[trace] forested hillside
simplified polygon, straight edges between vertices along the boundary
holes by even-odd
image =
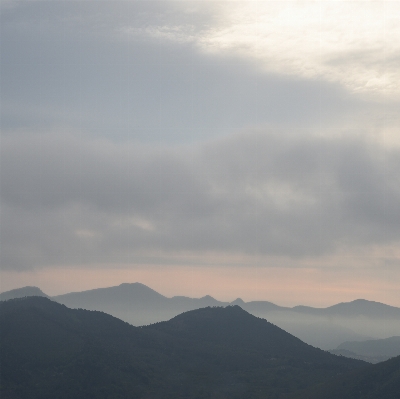
[[[1,399],[112,398],[273,398],[300,391],[326,381],[339,374],[365,367],[365,363],[335,356],[306,344],[265,320],[254,317],[237,306],[222,308],[206,308],[182,314],[169,321],[143,327],[134,327],[105,313],[69,308],[41,297],[30,297],[0,303],[2,373],[1,378]]]

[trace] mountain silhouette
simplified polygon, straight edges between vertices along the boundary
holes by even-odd
[[[72,309],[43,297],[29,297],[1,302],[0,306],[2,371],[1,376],[1,397],[25,399],[70,398],[203,398],[272,398],[302,390],[327,381],[337,374],[364,367],[365,363],[356,360],[335,356],[306,344],[263,319],[256,318],[237,306],[222,308],[205,308],[184,313],[170,320],[143,327],[135,327],[102,312]]]
[[[167,298],[141,283],[124,283],[118,286],[105,288],[101,288],[79,292],[74,292],[62,295],[54,296],[51,298],[60,303],[68,303],[72,307],[76,307],[81,305],[84,303],[87,307],[100,306],[107,306],[113,302],[118,302],[121,304],[125,304],[126,302],[135,303],[158,304]]]
[[[389,338],[378,340],[371,340],[360,342],[345,342],[338,346],[337,349],[345,349],[356,352],[356,353],[367,356],[376,356],[381,355],[391,357],[395,357],[400,355],[400,336],[395,336]]]
[[[364,360],[371,363],[378,363],[400,355],[400,336],[395,336],[384,339],[361,341],[362,342],[356,341],[345,342],[341,344],[335,349],[328,351],[331,353],[357,359]]]
[[[330,357],[326,352],[306,344],[289,333],[263,319],[255,317],[238,306],[234,305],[226,307],[204,308],[184,313],[166,322],[162,322],[143,327],[144,330],[158,331],[173,337],[182,339],[186,341],[200,340],[204,342],[209,342],[221,345],[228,345],[234,349],[242,348],[247,353],[255,353],[260,351],[273,358],[288,358],[302,362],[325,363],[333,364],[337,360]]]
[[[400,356],[388,360],[359,370],[347,373],[334,378],[330,381],[319,386],[315,386],[306,390],[302,393],[298,393],[288,396],[292,399],[392,399],[398,399],[400,391]]]
[[[221,306],[238,305],[243,309],[256,316],[266,319],[311,345],[327,350],[334,348],[346,341],[361,341],[387,338],[397,334],[400,329],[400,308],[395,307],[376,302],[364,300],[357,300],[324,308],[315,308],[303,306],[283,307],[267,301],[256,301],[246,302],[239,298],[230,303],[217,300],[209,295],[199,298],[191,298],[183,296],[176,296],[169,298],[140,283],[125,283],[118,286],[65,294],[52,297],[52,299],[71,308],[80,308],[105,312],[129,323],[136,326],[140,326],[168,320],[184,312],[209,306]],[[13,291],[1,294],[9,298],[13,297]],[[18,294],[17,297],[26,295]]]
[[[25,287],[19,288],[4,292],[0,294],[0,301],[3,301],[16,298],[19,298],[31,296],[39,296],[48,297],[47,295],[40,290],[40,288],[33,286],[27,286]]]
[[[400,308],[395,307],[383,304],[378,302],[365,300],[366,299],[358,299],[350,302],[340,303],[323,309],[319,309],[303,306],[296,306],[292,308],[294,311],[306,314],[316,315],[350,317],[368,317],[385,319],[383,318],[400,318]]]

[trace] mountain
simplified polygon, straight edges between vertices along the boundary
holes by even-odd
[[[290,311],[291,309],[292,308],[279,306],[271,302],[265,301],[255,301],[245,302],[239,298],[235,301],[240,301],[239,306],[240,306],[247,311],[252,313],[254,312],[267,313],[275,311]]]
[[[275,324],[294,335],[303,341],[309,344],[328,351],[329,348],[336,347],[343,342],[348,340],[357,341],[365,341],[363,340],[374,339],[369,336],[357,333],[345,325],[341,325],[333,320],[326,319],[322,317],[317,319],[310,319],[306,316],[295,314],[291,317],[289,312],[284,314],[275,314],[267,315],[269,321]]]
[[[312,387],[306,390],[302,393],[298,393],[288,396],[292,399],[392,399],[398,399],[400,391],[400,356],[394,358],[381,363],[377,364],[339,376],[324,384]]]
[[[245,303],[239,306],[256,316],[262,317],[284,329],[307,343],[325,350],[333,349],[345,341],[362,341],[380,338],[387,338],[393,335],[397,335],[400,330],[400,308],[395,307],[376,302],[364,300],[356,300],[351,302],[342,303],[326,308],[315,308],[303,306],[296,306],[292,308],[278,306],[269,302],[262,301]]]
[[[105,312],[130,323],[136,326],[144,325],[167,320],[183,312],[209,306],[225,306],[229,303],[220,302],[209,296],[196,299],[180,296],[168,298],[158,293],[145,285],[138,283],[125,283],[118,286],[71,293],[52,297],[53,300],[72,308],[83,308],[89,310],[96,310]]]
[[[0,294],[0,301],[3,301],[16,298],[19,298],[31,296],[38,296],[47,297],[47,295],[42,292],[38,287],[30,286],[20,288],[11,290]]]
[[[357,317],[380,318],[380,319],[391,318],[400,319],[400,308],[395,307],[372,301],[362,299],[358,299],[350,302],[341,303],[325,308],[321,308],[321,309],[303,306],[296,306],[292,308],[295,312],[312,315],[316,315],[330,317]]]
[[[113,287],[95,289],[79,292],[74,292],[62,295],[54,296],[51,298],[60,303],[65,304],[70,307],[78,307],[84,304],[87,309],[94,309],[94,307],[110,306],[110,304],[115,303],[122,305],[129,304],[131,307],[132,303],[139,306],[143,304],[159,306],[167,298],[148,287],[139,283],[128,284],[127,282],[120,285]]]
[[[390,338],[375,340],[371,340],[359,342],[345,342],[339,345],[335,350],[331,350],[330,353],[363,360],[373,363],[381,362],[400,355],[400,336],[395,336]]]
[[[292,308],[274,307],[269,303],[259,303],[257,308],[251,308],[251,302],[244,304],[243,308],[256,316],[265,318],[308,343],[326,350],[334,348],[345,341],[362,341],[380,338],[387,338],[397,334],[400,330],[400,308],[365,300],[357,300],[350,302],[342,303],[326,308],[315,308],[303,306],[296,306]]]
[[[263,319],[256,318],[237,306],[222,308],[204,308],[184,313],[170,320],[143,327],[135,327],[102,312],[72,309],[43,297],[31,297],[0,302],[1,343],[0,348],[2,363],[0,396],[4,399],[113,398],[146,398],[150,399],[185,398],[275,398],[303,390],[330,380],[333,376],[366,367],[364,362],[336,356],[310,346]]]
[[[267,301],[256,301],[246,302],[239,298],[230,303],[219,301],[207,295],[201,298],[191,298],[183,296],[166,297],[140,283],[129,284],[125,283],[115,287],[102,288],[56,296],[51,299],[72,308],[79,308],[102,311],[121,319],[135,326],[139,326],[168,320],[184,312],[209,306],[219,306],[238,305],[243,309],[256,316],[264,318],[299,338],[307,343],[325,350],[329,350],[346,341],[362,341],[387,338],[398,334],[400,330],[400,308],[395,307],[371,301],[361,300],[338,304],[327,308],[313,308],[304,306],[288,307],[283,307]]]
[[[243,310],[240,306],[235,305],[226,307],[204,308],[181,314],[168,321],[153,324],[141,328],[145,330],[158,331],[173,337],[181,339],[185,342],[211,342],[221,346],[229,346],[236,349],[243,348],[244,353],[251,354],[262,352],[275,359],[284,358],[296,359],[302,363],[307,362],[321,364],[328,360],[327,352],[313,347],[305,343],[278,327],[261,318],[256,317]],[[340,359],[329,357],[329,362],[336,362]]]
[[[361,355],[370,356],[377,356],[379,355],[391,357],[395,357],[400,355],[400,336],[394,336],[386,339],[363,341],[365,342],[345,342],[338,346],[337,349],[345,349],[356,352]]]

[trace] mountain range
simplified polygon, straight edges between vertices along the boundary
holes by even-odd
[[[400,308],[361,299],[324,308],[314,308],[305,306],[283,307],[267,301],[257,301],[245,302],[239,298],[232,302],[219,301],[208,295],[201,298],[191,298],[183,296],[177,296],[169,298],[140,283],[125,283],[118,286],[70,293],[51,297],[51,299],[72,308],[103,311],[136,326],[144,325],[167,320],[183,312],[210,306],[219,306],[238,305],[243,309],[256,316],[264,318],[299,338],[307,343],[325,350],[330,350],[347,341],[362,341],[374,339],[382,339],[398,335],[400,331]],[[33,295],[48,296],[36,287],[25,287],[0,294],[0,300]]]
[[[371,363],[378,363],[400,355],[400,336],[395,336],[384,339],[370,340],[358,342],[359,341],[345,342],[341,344],[335,349],[329,351],[330,353],[367,361]]]
[[[43,297],[27,297],[1,302],[0,307],[2,372],[1,377],[1,397],[5,399],[88,398],[243,398],[272,398],[301,391],[330,380],[334,376],[366,366],[365,362],[336,356],[308,345],[267,321],[251,315],[238,306],[218,307],[207,307],[184,313],[168,321],[141,327],[135,327],[103,312],[72,309]]]
[[[252,315],[236,305],[224,307],[207,307],[183,313],[167,321],[140,327],[135,327],[103,312],[69,308],[45,297],[35,296],[4,301],[0,303],[0,354],[2,361],[0,395],[2,399],[52,399],[127,398],[148,399],[191,398],[236,399],[242,398],[287,399],[397,399],[400,391],[400,356],[375,365],[341,356],[336,356],[311,346],[265,320]]]

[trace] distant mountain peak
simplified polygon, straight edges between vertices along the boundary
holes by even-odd
[[[150,292],[157,292],[144,284],[137,282],[133,282],[135,283],[123,283],[117,286],[108,288],[115,288],[130,289],[134,289],[145,290]]]
[[[32,296],[48,297],[46,294],[41,291],[39,287],[33,286],[27,286],[23,287],[4,292],[0,294],[0,301],[4,301],[6,300],[25,297]]]
[[[225,307],[221,306],[210,306],[189,311],[180,314],[172,319],[170,320],[201,320],[210,318],[221,321],[223,319],[232,315],[241,315],[247,318],[256,319],[256,317],[250,314],[237,305],[229,305]]]
[[[236,299],[229,304],[234,305],[238,305],[240,306],[246,303],[240,298],[238,298]]]
[[[166,298],[154,290],[143,284],[135,282],[136,283],[123,283],[117,286],[93,289],[85,291],[69,293],[52,297],[52,299],[69,307],[74,308],[81,308],[91,310],[96,310],[105,311],[112,314],[117,314],[122,308],[129,309],[140,304],[149,303],[153,305],[155,304],[159,305]],[[114,308],[116,312],[109,311]]]
[[[379,302],[365,299],[359,298],[348,302],[341,302],[332,306],[347,305],[351,305],[349,304],[358,305],[370,305],[368,304],[375,305],[382,305],[389,306],[391,305],[386,305]]]
[[[139,282],[135,282],[133,283],[122,283],[118,286],[121,287],[143,287],[151,289],[152,288],[150,288],[144,284],[143,284]]]
[[[377,303],[379,302],[367,300],[362,298],[359,298],[354,300],[346,302],[341,302],[336,305],[354,304],[366,304]],[[333,306],[335,306],[334,304]]]
[[[200,298],[201,299],[215,299],[213,297],[209,295],[206,295]]]

